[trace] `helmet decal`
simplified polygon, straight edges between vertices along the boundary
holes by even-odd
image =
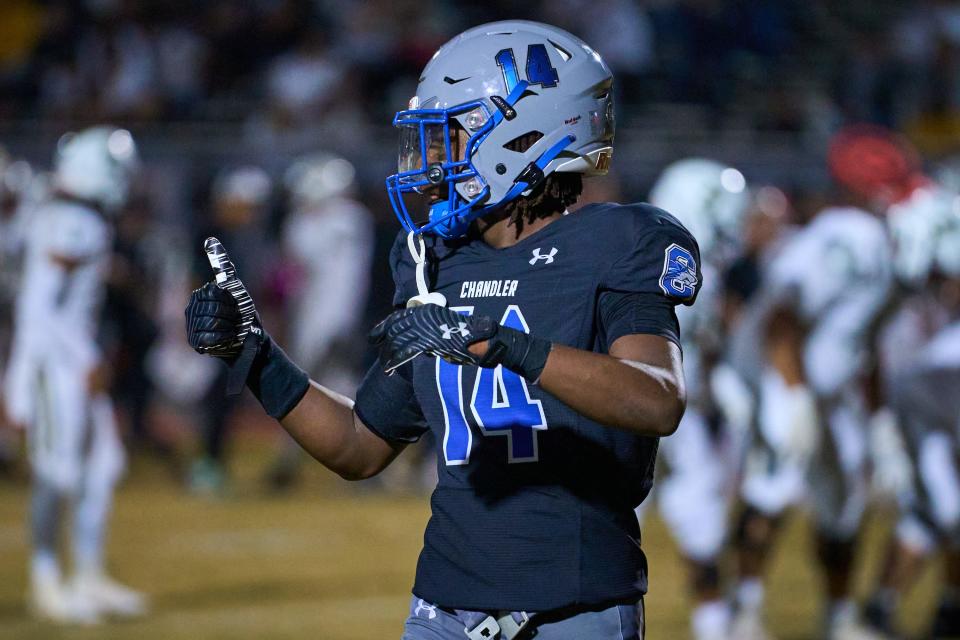
[[[528,85],[539,85],[547,88],[556,87],[559,82],[558,70],[552,66],[545,44],[530,44],[527,50],[526,72]],[[496,61],[502,70],[507,88],[511,91],[518,83],[517,68],[513,49],[503,49],[496,56]]]

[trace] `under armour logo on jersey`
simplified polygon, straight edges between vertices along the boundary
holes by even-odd
[[[440,328],[443,332],[442,338],[447,340],[451,339],[453,335],[459,335],[465,337],[469,337],[470,333],[465,322],[460,322],[458,327],[451,328],[445,323],[440,325]]]
[[[427,603],[422,599],[418,599],[417,607],[414,609],[413,616],[418,617],[421,611],[425,611],[428,619],[433,620],[437,615],[435,610],[437,605],[432,605]]]
[[[529,265],[535,265],[539,260],[544,260],[546,265],[554,262],[555,257],[558,252],[558,248],[552,247],[548,254],[541,254],[541,249],[538,247],[531,252],[533,256],[529,261]]]

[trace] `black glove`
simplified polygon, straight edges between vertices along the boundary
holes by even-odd
[[[204,244],[218,282],[210,282],[193,292],[185,311],[188,343],[198,352],[220,358],[225,361],[230,369],[226,392],[231,395],[240,392],[246,383],[268,413],[278,420],[285,416],[301,399],[309,387],[309,377],[293,363],[262,328],[259,317],[251,299],[243,284],[236,276],[234,268],[221,244],[213,237]]]
[[[232,362],[239,356],[243,348],[245,338],[240,338],[243,327],[243,321],[236,298],[212,281],[193,291],[185,311],[188,344],[199,353],[213,356]],[[256,335],[264,335],[258,321]]]
[[[237,276],[235,267],[222,244],[215,237],[205,240],[204,248],[211,266],[215,274],[216,280],[195,291],[186,310],[187,320],[188,342],[199,352],[225,359],[230,369],[227,384],[227,395],[239,394],[250,373],[254,359],[265,338],[253,301],[242,282]]]
[[[427,304],[394,312],[375,327],[370,334],[371,343],[380,347],[380,359],[385,371],[389,373],[421,354],[439,357],[453,363],[493,368],[501,364],[532,382],[537,381],[544,367],[552,345],[549,341],[500,325],[491,318],[484,316],[467,316],[433,304]],[[488,340],[488,346],[484,355],[478,357],[469,351],[470,344]]]

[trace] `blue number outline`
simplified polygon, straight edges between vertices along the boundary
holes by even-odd
[[[514,457],[513,430],[509,428],[490,431],[486,429],[484,423],[477,410],[476,401],[484,371],[483,369],[478,369],[470,404],[471,412],[476,423],[485,437],[507,437],[508,463],[535,462],[539,460],[538,443],[539,439],[537,432],[548,429],[546,418],[541,401],[530,397],[526,380],[514,373],[519,381],[528,405],[536,405],[540,419],[540,423],[533,425],[523,425],[531,430],[532,446],[532,455],[528,457]],[[492,399],[491,404],[496,408],[510,408],[509,397],[503,379],[503,368],[501,364],[492,370],[493,384],[501,387],[504,403],[499,406]],[[507,307],[499,323],[505,326],[511,312],[515,312],[524,332],[529,334],[529,327],[518,305],[512,304]],[[496,398],[496,386],[491,386],[491,392]]]
[[[469,463],[473,442],[473,432],[466,417],[462,395],[463,383],[463,367],[447,362],[441,358],[436,358],[435,372],[438,392],[441,402],[445,426],[442,447],[445,463],[449,466],[464,465]],[[459,419],[466,428],[467,439],[464,457],[452,458],[449,450],[451,429],[450,413],[441,381],[442,370],[448,367],[456,368],[457,382],[455,389],[457,396],[456,409],[459,413]],[[450,310],[466,315],[473,315],[474,306],[462,306],[460,307],[450,307]]]
[[[530,85],[538,85],[548,88],[556,87],[559,82],[559,75],[557,70],[550,61],[548,52],[544,44],[530,44],[528,47],[526,63],[525,69],[528,81]]]
[[[473,428],[466,415],[463,394],[463,366],[452,364],[437,357],[435,368],[435,378],[444,418],[444,432],[442,448],[446,466],[468,465],[473,445]],[[528,405],[535,405],[539,414],[539,424],[522,426],[531,430],[532,455],[527,457],[514,457],[513,428],[486,429],[478,411],[476,402],[484,372],[492,375],[491,398],[491,408],[510,408],[509,397],[503,378],[503,366],[492,369],[477,369],[470,400],[470,408],[474,421],[485,437],[506,436],[509,464],[539,461],[538,432],[549,429],[541,401],[530,396],[526,380],[515,373]],[[529,327],[518,305],[508,305],[500,322],[505,325],[511,314],[515,313],[523,331],[529,332]],[[456,368],[456,384],[445,390],[441,380],[442,375],[452,373],[452,368]],[[454,440],[461,441],[463,434],[450,436],[455,431],[466,431],[466,447],[451,452]],[[466,315],[473,315],[474,306],[451,307],[451,310]],[[452,413],[447,399],[456,402],[456,413]],[[498,386],[501,392],[502,402],[496,402],[496,394]]]
[[[496,54],[495,59],[503,74],[505,83],[506,93],[511,93],[519,82],[518,72],[514,53],[512,48],[503,49]]]

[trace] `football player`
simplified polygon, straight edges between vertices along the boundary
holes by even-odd
[[[765,275],[764,289],[739,329],[750,334],[750,350],[763,355],[759,367],[740,366],[745,375],[754,370],[753,384],[758,394],[755,440],[746,458],[741,493],[746,507],[738,527],[737,541],[739,581],[735,592],[737,612],[730,635],[739,639],[768,638],[760,616],[763,599],[762,572],[785,509],[809,499],[814,512],[818,556],[826,577],[827,610],[824,620],[825,638],[847,640],[873,637],[858,624],[850,583],[856,537],[866,502],[867,422],[864,383],[870,369],[869,352],[871,332],[891,293],[891,248],[884,224],[875,213],[863,172],[872,172],[878,163],[873,138],[850,129],[837,135],[831,143],[828,164],[839,188],[838,203],[819,212],[812,221],[787,240]]]
[[[244,381],[265,408],[313,456],[345,478],[367,478],[380,472],[410,443],[432,430],[438,447],[438,477],[403,639],[521,638],[614,639],[642,637],[647,568],[634,509],[650,490],[658,438],[674,433],[684,409],[685,391],[675,306],[694,302],[701,280],[699,251],[692,235],[667,213],[648,205],[595,204],[564,215],[581,192],[581,177],[606,173],[613,149],[612,74],[597,52],[568,32],[535,22],[505,21],[469,29],[441,47],[423,72],[415,98],[393,119],[401,135],[399,171],[386,180],[391,200],[404,228],[391,253],[397,310],[371,331],[380,357],[360,384],[355,403],[310,381],[268,336],[217,240],[206,243],[219,280],[195,291],[185,312],[189,339],[197,350],[231,361],[230,388]]]
[[[360,323],[366,306],[373,246],[373,222],[371,213],[353,197],[355,169],[347,159],[319,151],[294,161],[283,177],[292,210],[283,227],[283,250],[296,267],[295,288],[291,293],[292,313],[290,330],[291,355],[315,381],[339,393],[351,396],[357,387],[359,351],[356,346]],[[295,481],[303,457],[301,448],[290,438],[286,438],[278,457],[271,466],[268,481],[272,489],[282,490]],[[335,300],[339,303],[317,307],[315,300]]]
[[[720,557],[727,534],[728,511],[738,460],[737,433],[744,429],[730,429],[723,418],[723,400],[712,393],[713,376],[736,375],[721,361],[726,335],[721,285],[723,276],[736,256],[749,197],[745,179],[738,170],[711,160],[692,158],[675,162],[664,171],[650,192],[650,203],[674,213],[697,239],[703,258],[704,283],[695,306],[678,308],[678,318],[683,329],[683,365],[687,386],[688,405],[676,435],[662,442],[659,453],[669,472],[659,480],[655,494],[660,512],[670,527],[691,572],[691,585],[696,601],[691,620],[692,636],[695,640],[725,639],[730,622],[730,610],[720,586]]]
[[[903,512],[886,557],[879,584],[869,600],[866,611],[867,622],[879,631],[895,638],[893,617],[904,593],[914,584],[927,559],[940,548],[947,556],[946,586],[930,632],[933,638],[960,636],[960,479],[956,459],[960,439],[960,408],[955,399],[960,385],[960,273],[960,197],[919,174],[915,174],[887,214],[895,245],[895,271],[904,292],[901,317],[922,313],[910,338],[916,347],[904,349],[908,343],[900,334],[890,349],[896,359],[887,376],[888,395],[912,462],[911,490],[901,493]]]
[[[30,605],[35,614],[58,621],[74,623],[94,623],[103,615],[139,615],[146,609],[143,596],[109,579],[104,570],[104,542],[113,489],[124,467],[124,456],[106,387],[107,373],[96,339],[98,306],[104,292],[104,279],[111,246],[111,219],[122,207],[138,157],[130,132],[109,127],[97,127],[62,138],[56,156],[51,197],[32,214],[27,231],[25,265],[16,305],[15,332],[8,384],[8,408],[14,420],[27,426],[33,481],[30,518],[32,542]],[[58,555],[62,504],[72,506],[71,540],[75,572],[73,579],[65,582]]]

